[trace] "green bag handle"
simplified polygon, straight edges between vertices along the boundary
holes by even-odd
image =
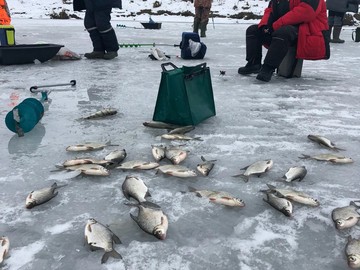
[[[169,71],[164,67],[168,66],[172,66],[174,70],[175,69],[178,69],[178,67],[172,63],[170,62],[165,63],[161,64],[161,67],[163,71],[164,72]]]
[[[205,71],[206,67],[206,62],[201,64],[200,64],[194,67],[194,71],[195,69],[196,71],[190,73],[184,76],[185,79],[192,79],[192,78],[201,74]]]

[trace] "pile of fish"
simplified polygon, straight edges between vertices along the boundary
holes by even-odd
[[[88,156],[66,160],[57,166],[59,170],[74,171],[82,175],[103,176],[109,176],[111,168],[117,171],[154,170],[158,173],[185,179],[200,175],[207,177],[216,163],[216,160],[208,160],[201,156],[201,162],[192,168],[182,165],[190,153],[183,145],[160,144],[151,146],[151,151],[154,161],[142,160],[135,160],[125,161],[127,154],[126,149],[118,149],[113,151],[101,158]],[[169,220],[159,204],[151,201],[151,195],[148,187],[140,176],[127,173],[121,187],[124,197],[127,201],[125,205],[137,208],[137,215],[134,215],[131,208],[129,214],[133,220],[144,232],[153,236],[160,240],[166,240],[169,224]],[[262,199],[271,206],[288,217],[294,216],[294,203],[315,207],[321,206],[319,201],[311,196],[301,191],[286,187],[279,188],[267,183],[267,189],[261,191],[267,197]],[[102,249],[104,253],[101,259],[101,263],[107,262],[108,258],[122,259],[121,255],[115,250],[114,245],[121,244],[120,238],[108,227],[93,218],[86,220],[84,235],[90,250]],[[245,207],[245,201],[228,192],[217,190],[197,189],[188,185],[189,192],[212,203],[229,207],[241,208]],[[340,230],[353,227],[360,220],[360,214],[356,211],[360,208],[355,201],[351,201],[350,205],[333,209],[332,216],[336,229]],[[181,127],[174,125],[158,122],[145,122],[144,126],[154,128],[167,129],[168,133],[162,135],[161,137],[168,140],[178,140],[182,141],[201,140],[201,138],[188,136],[184,134],[195,129],[191,126]],[[55,182],[50,186],[30,192],[26,198],[25,207],[30,209],[50,201],[58,195],[58,189],[67,185],[59,185]],[[257,161],[242,168],[243,172],[233,177],[241,177],[245,182],[249,182],[250,178],[254,176],[261,177],[274,167],[273,159],[266,159]],[[350,268],[360,268],[360,241],[349,236],[345,251]],[[304,165],[291,166],[280,179],[282,184],[288,185],[295,181],[302,181],[308,173]],[[352,159],[338,154],[326,153],[328,154],[303,155],[300,159],[310,159],[340,164],[353,163]],[[67,146],[66,152],[90,152],[117,145],[108,143],[85,143]],[[336,147],[329,139],[318,135],[308,135],[308,139],[330,150],[337,151],[344,151],[344,149]],[[0,265],[9,252],[9,239],[5,237],[0,237]],[[114,110],[103,110],[82,119],[92,119],[115,114]]]

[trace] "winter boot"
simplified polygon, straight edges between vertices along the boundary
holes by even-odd
[[[261,64],[255,64],[248,62],[244,67],[240,67],[238,70],[238,73],[242,75],[254,74],[259,73],[259,72],[261,68]]]
[[[197,18],[194,19],[193,28],[193,32],[198,34],[199,30],[200,22],[201,21]]]
[[[256,78],[256,79],[261,81],[268,82],[271,80],[273,73],[275,69],[272,67],[268,65],[264,64],[261,68],[261,69]]]
[[[207,23],[201,23],[200,26],[200,37],[206,37],[206,35]]]
[[[110,52],[106,52],[103,57],[103,59],[109,60],[113,59],[118,56],[118,53],[115,51],[108,51]]]
[[[330,40],[331,43],[343,43],[346,41],[339,38],[341,30],[342,30],[342,26],[334,26],[333,29],[333,39]]]
[[[102,51],[94,51],[90,53],[85,53],[84,56],[89,59],[103,59],[104,57],[104,52]]]

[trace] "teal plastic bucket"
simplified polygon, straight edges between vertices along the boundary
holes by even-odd
[[[16,124],[14,117],[14,110],[18,110],[19,120],[18,125],[24,133],[31,131],[36,125],[42,117],[44,113],[44,108],[42,104],[37,99],[31,98],[27,98],[17,106],[12,109],[6,116],[5,121],[7,128],[13,132],[17,133]]]

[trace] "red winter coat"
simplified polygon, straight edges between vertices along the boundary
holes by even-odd
[[[326,5],[324,0],[318,0],[318,4],[316,10],[308,4],[299,0],[289,0],[289,5],[290,11],[288,12],[273,23],[272,26],[275,31],[281,27],[287,25],[299,25],[297,48],[297,52],[296,57],[302,59],[311,60],[328,59],[330,55],[328,23]],[[270,4],[268,8],[265,9],[264,15],[259,23],[259,27],[267,25],[272,9]]]

